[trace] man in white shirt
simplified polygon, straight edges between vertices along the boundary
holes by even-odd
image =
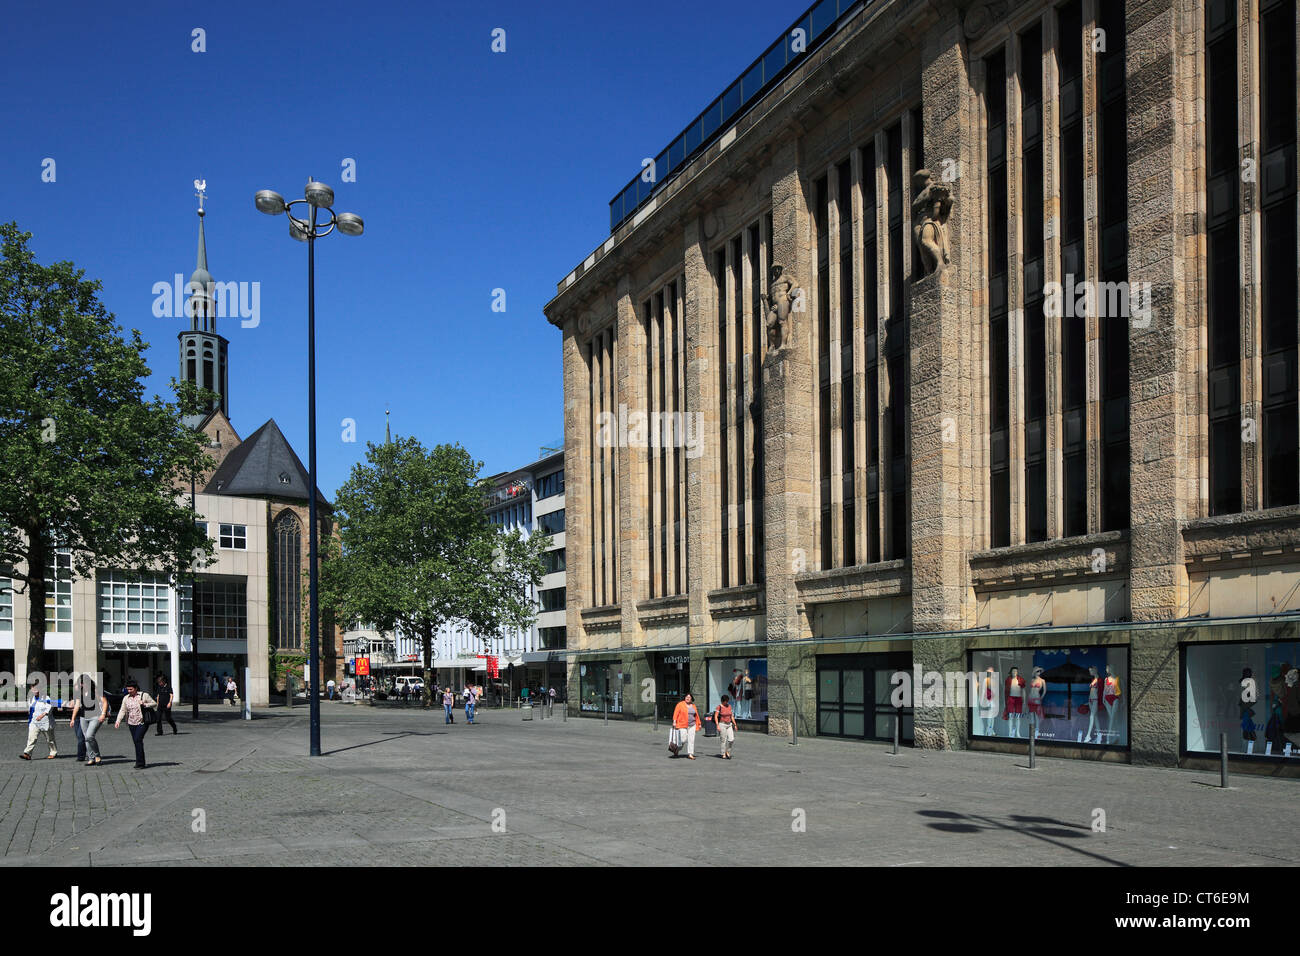
[[[50,713],[54,706],[48,695],[39,692],[39,681],[32,681],[30,685],[32,695],[29,704],[29,728],[26,748],[20,755],[21,759],[29,760],[39,737],[44,735],[49,748],[47,759],[53,759],[58,755]]]

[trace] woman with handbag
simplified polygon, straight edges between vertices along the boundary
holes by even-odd
[[[110,707],[107,699],[89,675],[82,675],[70,723],[76,722],[80,727],[85,743],[85,766],[99,765],[102,761],[96,734],[109,717]]]
[[[731,751],[734,740],[735,725],[733,708],[729,705],[730,698],[725,693],[713,714],[720,742],[721,749],[720,756],[724,759],[731,759]]]
[[[693,701],[693,696],[688,692],[674,709],[673,723],[678,749],[685,743],[688,759],[695,759],[694,751],[695,732],[703,726],[700,715]],[[678,756],[675,751],[673,757]]]
[[[152,717],[151,710],[156,709],[157,703],[147,694],[140,693],[137,682],[131,678],[126,685],[126,693],[115,722],[115,729],[119,729],[125,717],[134,743],[136,758],[134,769],[146,769],[144,746],[144,737]]]

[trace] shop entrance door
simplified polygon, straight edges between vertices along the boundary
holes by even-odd
[[[911,669],[911,654],[895,652],[877,654],[820,656],[817,662],[818,689],[817,710],[818,735],[865,739],[892,740],[894,715],[901,718],[900,739],[909,742],[913,739],[912,708],[895,709],[890,700],[894,685],[891,681],[892,674]]]
[[[660,662],[656,678],[659,718],[664,720],[671,719],[674,708],[690,687],[689,660],[678,661],[675,657]]]

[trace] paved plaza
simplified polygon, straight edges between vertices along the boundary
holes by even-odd
[[[322,758],[307,758],[307,708],[261,711],[251,723],[213,709],[196,724],[180,714],[180,736],[147,737],[148,770],[135,771],[128,731],[101,729],[105,764],[91,770],[76,762],[74,734],[59,724],[59,759],[19,762],[26,726],[16,721],[0,722],[0,865],[335,865],[339,864],[632,865],[715,864],[838,865],[1271,865],[1300,863],[1300,845],[1279,836],[1294,828],[1300,781],[1236,775],[1225,792],[1214,774],[1045,758],[1030,772],[1024,756],[906,750],[894,757],[887,746],[821,739],[788,741],[756,734],[740,734],[732,762],[716,757],[716,740],[697,737],[697,760],[668,759],[665,728],[578,718],[522,721],[519,711],[483,711],[477,725],[444,725],[442,713],[324,703]],[[1105,832],[1093,832],[1097,809],[1105,812]]]

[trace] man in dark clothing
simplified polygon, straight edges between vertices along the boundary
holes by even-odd
[[[173,718],[171,708],[173,693],[167,677],[159,674],[157,685],[157,736],[164,736],[164,722],[170,724],[174,735],[178,734],[178,729]]]

